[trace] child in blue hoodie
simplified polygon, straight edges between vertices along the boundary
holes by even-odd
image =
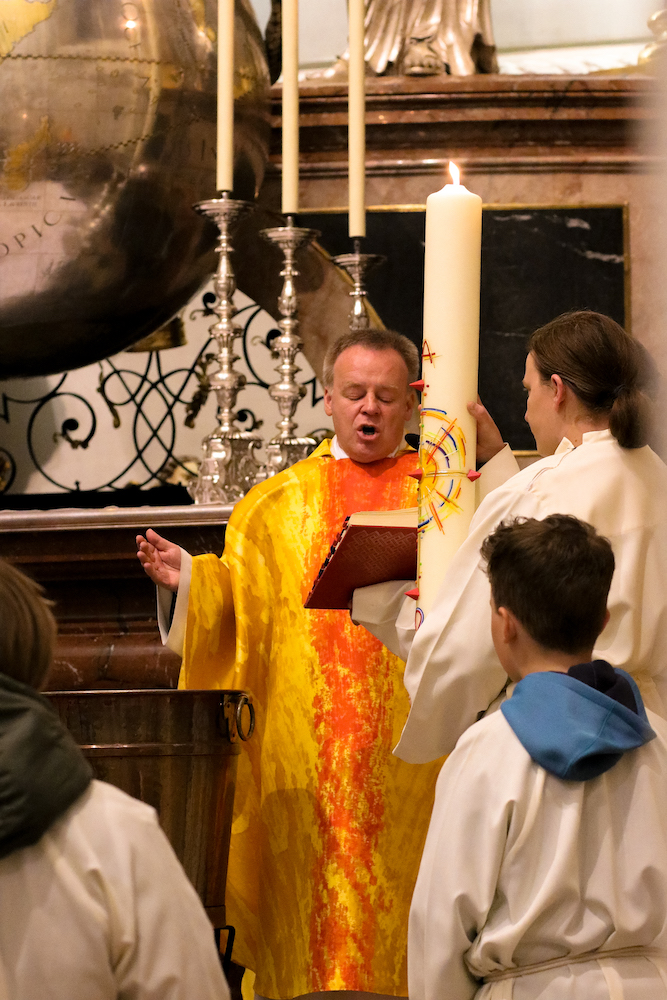
[[[494,647],[511,683],[501,708],[468,729],[443,767],[410,914],[408,965],[411,1000],[667,1000],[667,723],[645,709],[636,684],[627,673],[591,656],[598,636],[607,622],[606,602],[615,564],[610,544],[590,526],[563,514],[502,524],[481,547],[492,589],[491,624]]]

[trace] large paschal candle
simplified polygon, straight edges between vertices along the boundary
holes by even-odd
[[[417,625],[430,610],[450,561],[467,535],[475,504],[475,485],[476,424],[466,405],[477,398],[479,332],[482,199],[459,184],[459,172],[454,164],[449,164],[453,182],[427,198],[426,213],[422,391],[420,458]]]

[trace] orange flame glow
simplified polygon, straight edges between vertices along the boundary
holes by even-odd
[[[460,171],[456,164],[452,161],[449,161],[448,169],[452,179],[454,185],[457,186],[460,184]]]

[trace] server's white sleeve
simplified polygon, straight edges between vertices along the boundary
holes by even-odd
[[[412,615],[409,625],[414,634],[414,613],[415,601],[405,598],[405,593],[416,585],[414,581],[403,581],[391,581],[358,589],[354,591],[351,615],[353,622],[362,625],[377,638],[394,654],[405,660],[408,653],[412,635],[406,645],[403,634],[399,629],[399,620],[403,604],[409,601],[412,606]]]
[[[158,623],[161,639],[164,645],[179,656],[183,656],[183,650],[192,566],[192,558],[188,552],[181,548],[181,565],[179,583],[173,617],[170,624],[170,616],[173,597],[173,592],[163,587],[157,586],[157,605]]]
[[[507,481],[520,471],[518,463],[509,445],[505,444],[502,450],[485,464],[480,471],[480,476],[476,483],[475,503],[477,508],[487,495]]]

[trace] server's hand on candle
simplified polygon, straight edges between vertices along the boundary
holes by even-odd
[[[181,562],[181,551],[179,546],[162,537],[152,529],[148,529],[145,537],[141,535],[136,535],[137,556],[145,571],[150,578],[156,585],[164,587],[174,592],[178,590]]]
[[[477,425],[477,438],[476,457],[478,463],[486,462],[502,450],[505,444],[495,422],[481,402],[478,396],[477,401],[468,403],[467,407],[470,414],[475,418]]]

